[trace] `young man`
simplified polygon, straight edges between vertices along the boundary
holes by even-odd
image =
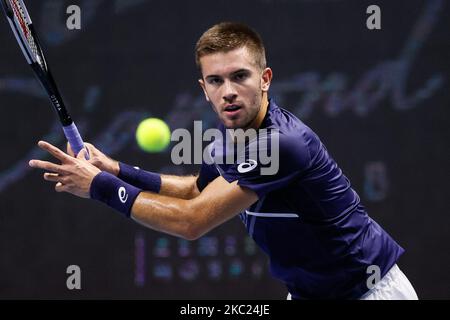
[[[197,239],[212,229],[239,214],[250,235],[270,258],[272,274],[285,283],[292,299],[418,299],[408,280],[398,268],[396,262],[404,250],[376,223],[368,216],[357,194],[315,133],[300,120],[267,97],[272,77],[272,70],[266,66],[265,50],[259,35],[245,25],[234,23],[221,23],[204,32],[196,46],[196,61],[201,73],[200,86],[221,121],[220,131],[226,138],[234,134],[229,129],[255,130],[256,134],[239,143],[232,137],[231,150],[222,145],[219,138],[209,146],[209,158],[205,159],[198,177],[181,177],[164,175],[148,172],[114,161],[88,143],[91,160],[85,160],[83,151],[75,158],[45,142],[38,142],[40,146],[61,161],[61,165],[32,159],[29,165],[53,172],[44,174],[46,180],[56,182],[56,191],[99,200],[148,227],[162,232],[192,240]],[[277,160],[276,171],[264,175],[267,164],[253,154],[251,149],[264,146]],[[222,161],[239,144],[244,147],[236,155],[239,160],[231,163]],[[373,287],[369,277],[377,272],[381,280]]]

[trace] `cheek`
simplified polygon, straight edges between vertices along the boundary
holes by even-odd
[[[213,104],[214,103],[220,102],[221,96],[220,94],[220,90],[210,90],[209,95],[210,100]]]
[[[220,114],[219,113],[220,108],[217,106],[220,106],[220,100],[216,99],[218,98],[214,96],[210,96],[210,100],[209,103],[211,106],[211,107],[216,114]]]
[[[254,97],[253,95],[253,99],[252,103],[255,108],[259,107],[259,105],[261,100],[261,96],[257,93],[255,93]]]
[[[252,87],[252,96],[253,100],[255,100],[259,99],[262,95],[262,89],[261,82],[259,81],[255,81]]]
[[[214,103],[212,102],[214,101],[210,101],[211,106],[213,110],[217,115],[218,113],[217,109]]]

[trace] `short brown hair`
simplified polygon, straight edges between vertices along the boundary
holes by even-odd
[[[223,22],[213,26],[204,33],[199,39],[195,48],[195,55],[197,67],[201,70],[200,59],[203,56],[219,52],[226,52],[243,47],[247,47],[255,58],[256,65],[262,69],[266,68],[266,60],[264,44],[259,34],[246,25],[241,23],[231,22]]]

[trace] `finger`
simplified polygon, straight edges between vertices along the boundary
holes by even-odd
[[[76,158],[79,159],[87,160],[86,159],[86,148],[85,150],[86,146],[85,148],[81,149]]]
[[[94,145],[93,145],[90,143],[85,142],[85,144],[84,142],[86,148],[90,154],[93,152],[97,151],[97,150]]]
[[[61,174],[65,172],[62,168],[62,166],[46,161],[36,160],[30,160],[29,162],[29,166],[34,168],[43,169],[47,171],[51,171],[52,172]]]
[[[58,182],[55,186],[55,191],[58,192],[65,192],[66,190],[66,186],[60,182]]]
[[[38,144],[38,146],[44,150],[48,151],[51,154],[56,158],[62,161],[63,162],[71,161],[72,158],[68,155],[62,151],[58,148],[54,146],[47,142],[43,141],[39,141]]]
[[[44,173],[44,179],[51,182],[59,182],[65,185],[67,185],[70,181],[70,179],[66,176],[60,174],[52,173]]]
[[[84,145],[87,155],[91,156],[90,157],[94,154],[93,151],[93,146],[90,144],[85,143]]]
[[[50,173],[46,172],[45,174],[44,172],[44,179],[47,181],[56,182],[60,182],[62,176],[56,173]]]

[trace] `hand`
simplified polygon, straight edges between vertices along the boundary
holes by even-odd
[[[85,143],[85,148],[88,150],[90,158],[88,162],[100,169],[101,171],[105,171],[114,175],[118,176],[120,169],[119,162],[112,159],[107,156],[99,150],[93,145],[89,143]],[[69,143],[67,143],[67,153],[73,157],[75,157],[74,153],[71,148]]]
[[[44,173],[44,179],[48,181],[56,182],[55,190],[58,192],[67,192],[83,198],[90,198],[90,188],[92,181],[97,174],[101,172],[99,169],[85,159],[85,150],[80,151],[76,158],[70,156],[54,146],[44,141],[40,141],[37,146],[47,151],[56,158],[61,161],[60,165],[51,162],[38,160],[30,160],[29,165],[34,168],[40,168],[53,173]]]

